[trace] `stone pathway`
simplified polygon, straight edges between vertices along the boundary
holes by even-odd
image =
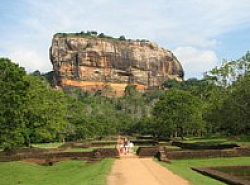
[[[131,153],[125,155],[121,155],[121,158],[115,161],[110,174],[107,179],[107,185],[189,185],[188,181],[187,181],[176,175],[156,162],[151,158],[138,158],[135,154]]]

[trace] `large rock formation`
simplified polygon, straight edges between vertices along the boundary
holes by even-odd
[[[159,47],[154,43],[147,41],[140,41],[122,40],[110,38],[101,38],[90,36],[85,36],[61,34],[56,34],[53,38],[52,45],[50,49],[50,56],[55,74],[55,84],[62,87],[71,86],[81,87],[87,91],[95,91],[107,89],[107,87],[115,92],[117,96],[122,95],[126,86],[130,84],[136,85],[138,90],[145,90],[154,87],[160,87],[163,82],[170,79],[181,81],[183,76],[183,70],[181,65],[171,51]]]

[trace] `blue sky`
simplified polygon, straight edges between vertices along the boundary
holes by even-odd
[[[186,78],[193,77],[201,77],[203,72],[207,71],[219,64],[222,59],[237,59],[244,55],[250,48],[250,0],[207,0],[205,1],[199,0],[123,0],[52,0],[48,1],[44,0],[0,0],[0,56],[8,57],[17,63],[25,67],[27,71],[39,70],[45,72],[53,69],[49,59],[48,52],[53,34],[59,32],[77,32],[89,30],[93,30],[117,37],[124,35],[128,38],[136,39],[139,38],[145,38],[157,43],[161,46],[172,50],[184,67]]]

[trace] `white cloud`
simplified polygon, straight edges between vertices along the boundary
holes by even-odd
[[[17,63],[21,66],[25,67],[26,70],[30,72],[37,70],[42,71],[47,71],[51,70],[51,63],[50,65],[48,58],[47,60],[47,55],[41,55],[41,52],[33,50],[29,48],[15,48],[7,54],[7,57],[11,59],[12,61]]]
[[[218,61],[218,59],[215,52],[211,50],[200,50],[196,48],[190,47],[177,47],[173,52],[176,56],[181,62],[183,66],[184,70],[187,74],[186,74],[188,77],[193,76],[202,77],[202,72],[204,72],[210,70],[215,66]]]
[[[26,61],[20,63],[30,70],[47,70],[52,68],[48,58],[48,52],[53,34],[57,32],[79,32],[83,30],[96,30],[114,36],[124,35],[129,38],[145,38],[153,41],[166,48],[178,48],[174,51],[182,53],[179,58],[181,62],[190,61],[190,59],[197,60],[198,57],[194,58],[190,57],[186,52],[185,56],[183,51],[192,48],[196,48],[196,56],[204,56],[205,54],[211,57],[220,42],[219,36],[224,33],[230,32],[250,25],[250,0],[244,0],[239,1],[231,0],[209,0],[205,1],[197,0],[155,0],[154,2],[150,0],[86,0],[52,0],[48,1],[40,0],[21,0],[14,6],[10,3],[5,5],[6,12],[0,11],[5,16],[0,16],[0,23],[6,26],[0,28],[1,33],[0,37],[3,53],[1,53],[12,57],[17,61]],[[11,22],[5,18],[11,17]],[[185,69],[189,73],[190,67]],[[203,68],[197,68],[197,70],[203,70]],[[204,63],[204,66],[208,65]]]

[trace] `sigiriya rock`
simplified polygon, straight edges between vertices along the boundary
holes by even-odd
[[[183,77],[183,69],[180,63],[171,51],[160,47],[156,44],[145,40],[130,40],[110,38],[101,38],[97,36],[80,34],[55,34],[52,41],[52,45],[50,49],[50,58],[53,65],[54,73],[54,84],[60,87],[78,87],[91,92],[101,91],[108,87],[114,92],[116,96],[120,96],[124,94],[125,87],[128,85],[136,85],[136,89],[143,91],[154,88],[160,88],[163,82],[167,80],[173,80],[182,81]]]

